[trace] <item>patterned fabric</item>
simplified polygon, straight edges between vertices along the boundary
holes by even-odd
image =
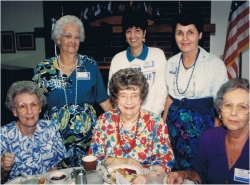
[[[57,166],[60,161],[67,157],[65,147],[63,143],[60,135],[56,128],[56,125],[47,120],[38,120],[36,128],[36,132],[31,136],[26,136],[21,133],[16,125],[14,121],[0,128],[1,142],[1,157],[5,152],[14,153],[15,157],[15,162],[13,167],[10,173],[8,181],[9,180],[21,175],[20,174],[20,170],[24,174],[30,175],[41,174],[47,172],[51,168]]]
[[[98,157],[98,164],[101,164],[105,157],[128,158],[132,157],[139,161],[143,166],[147,168],[156,165],[160,165],[164,167],[165,171],[169,171],[173,168],[174,158],[173,153],[168,134],[168,129],[165,125],[161,117],[157,116],[153,113],[149,112],[145,110],[141,110],[141,114],[139,120],[138,129],[138,133],[136,137],[136,145],[134,149],[127,153],[122,151],[119,143],[118,145],[117,137],[116,124],[118,123],[120,112],[116,109],[115,109],[101,115],[98,119],[95,129],[93,131],[93,138],[91,143],[91,147],[89,151],[89,155],[94,155]],[[120,127],[121,142],[124,148],[126,149],[130,148],[132,140],[134,136],[136,127],[134,126],[131,131],[126,131],[120,124],[119,129]]]
[[[213,127],[214,123],[213,121],[215,116],[214,115],[214,109],[212,108],[210,109],[210,113],[206,115],[202,115],[197,111],[193,109],[184,109],[172,103],[169,108],[166,123],[169,129],[170,138],[174,153],[175,157],[175,161],[174,170],[188,169],[191,165],[190,163],[194,161],[197,151],[199,143],[199,140],[203,131],[211,127]]]
[[[103,82],[101,74],[95,60],[87,56],[77,55],[78,59],[77,68],[69,77],[60,71],[57,60],[55,57],[48,59],[38,64],[33,80],[36,81],[47,97],[48,103],[48,109],[45,113],[45,118],[50,120],[56,123],[61,134],[66,147],[69,158],[62,162],[60,168],[69,167],[82,166],[81,158],[86,155],[89,149],[92,135],[92,130],[96,121],[96,112],[91,104],[105,102],[108,98],[105,86]],[[77,89],[77,105],[75,105],[76,95],[76,87]],[[66,98],[67,96],[68,106],[66,104]]]

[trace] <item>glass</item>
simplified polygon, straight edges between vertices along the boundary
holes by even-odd
[[[71,40],[74,36],[74,39],[80,41],[80,35],[75,35],[73,36],[72,34],[66,33],[68,34],[61,34],[61,36],[69,40]]]
[[[121,102],[126,102],[128,99],[130,97],[126,94],[120,94],[119,93],[118,98]],[[140,95],[136,93],[132,94],[132,96],[131,94],[130,99],[132,102],[136,102],[140,100]]]
[[[236,109],[238,113],[247,114],[249,114],[249,104],[245,103],[240,103],[236,104]],[[227,112],[227,113],[232,111],[234,106],[234,104],[229,101],[225,101],[224,103],[223,101],[220,108],[222,112]]]
[[[20,181],[20,184],[38,184],[38,177],[36,176],[28,176],[26,177],[22,177]]]
[[[97,170],[88,171],[86,172],[86,176],[87,184],[103,184],[103,174],[101,169]]]
[[[30,109],[33,110],[40,110],[41,106],[40,102],[38,101],[34,102],[33,102],[29,104],[23,103],[19,103],[19,104],[15,106],[16,110],[20,113],[26,113],[28,110],[28,106],[30,106]]]

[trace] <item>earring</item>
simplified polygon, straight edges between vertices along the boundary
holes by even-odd
[[[219,119],[222,120],[222,115],[219,115]]]
[[[142,40],[144,44],[146,40],[146,39],[144,37]]]

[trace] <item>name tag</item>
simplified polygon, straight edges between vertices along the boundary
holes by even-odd
[[[80,80],[90,80],[90,72],[77,72],[77,79]]]
[[[235,168],[234,173],[234,181],[236,181],[245,183],[249,183],[250,181],[249,182],[250,178],[250,171],[248,170],[241,169],[237,168]]]
[[[176,74],[177,70],[177,67],[175,66],[171,66],[169,72],[171,74]]]
[[[144,64],[144,68],[149,68],[154,67],[154,61],[145,61]]]

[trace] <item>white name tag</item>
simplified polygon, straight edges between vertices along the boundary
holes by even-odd
[[[77,72],[77,79],[80,80],[90,80],[90,72]]]
[[[144,64],[144,68],[150,68],[154,67],[154,61],[145,61]]]
[[[249,183],[250,181],[249,182],[250,178],[250,171],[248,170],[241,169],[237,168],[235,168],[234,173],[234,181],[236,181],[245,183]]]

